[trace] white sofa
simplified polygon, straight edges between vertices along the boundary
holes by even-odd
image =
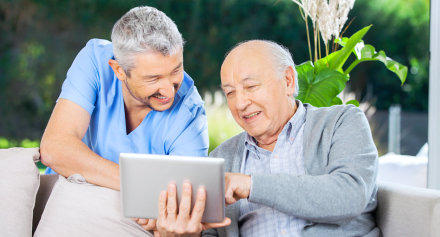
[[[0,191],[8,190],[8,193],[0,192],[0,236],[31,236],[39,221],[44,208],[53,186],[57,179],[57,176],[51,175],[39,175],[37,170],[33,162],[38,161],[39,156],[38,152],[38,148],[32,149],[0,149],[0,166],[2,169],[0,183]],[[385,237],[440,237],[440,191],[426,189],[391,183],[380,182],[378,193],[378,207],[376,211],[376,217],[377,223]],[[33,173],[26,178],[20,178],[18,183],[10,178],[24,176],[29,173]],[[31,203],[13,203],[15,202],[33,202]],[[26,185],[30,183],[34,183],[37,185]],[[26,199],[19,199],[24,196]],[[21,211],[14,211],[19,208]],[[25,167],[32,168],[30,170]]]
[[[378,202],[378,206],[376,212],[376,221],[382,232],[383,236],[388,237],[440,237],[440,191],[416,187],[387,182],[378,182],[379,187],[377,196]]]

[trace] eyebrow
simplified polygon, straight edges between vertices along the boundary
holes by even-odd
[[[159,77],[162,75],[147,75],[143,76],[143,78],[150,79]],[[173,70],[172,68],[172,72],[182,67],[183,63],[184,62],[180,62]]]

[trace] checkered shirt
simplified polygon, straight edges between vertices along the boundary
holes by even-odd
[[[276,145],[273,152],[258,147],[254,139],[248,134],[245,140],[245,149],[242,162],[241,172],[250,175],[258,173],[270,174],[281,173],[288,173],[294,175],[301,175],[305,174],[304,160],[303,155],[303,134],[306,110],[301,102],[297,101],[298,108],[295,114],[284,127],[278,138]],[[259,204],[250,202],[246,199],[242,199],[239,204],[240,206],[240,215],[239,219],[240,235],[245,237],[250,236],[301,236],[301,232],[307,221],[286,214],[272,208]],[[252,197],[252,189],[250,195]]]

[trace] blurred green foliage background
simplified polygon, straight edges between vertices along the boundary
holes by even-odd
[[[90,38],[99,38],[110,39],[111,27],[130,8],[141,5],[148,5],[156,7],[164,12],[175,21],[186,42],[184,57],[185,70],[192,76],[201,94],[213,93],[219,89],[220,81],[219,70],[225,54],[232,46],[241,41],[251,39],[267,39],[277,41],[290,49],[297,64],[306,61],[308,57],[305,27],[297,6],[289,0],[135,0],[128,1],[115,0],[0,0],[0,147],[25,146],[29,143],[38,144],[57,98],[66,73],[75,56]],[[401,104],[403,109],[409,111],[428,111],[429,16],[429,0],[357,0],[348,20],[354,19],[345,35],[349,36],[366,25],[373,24],[372,28],[364,39],[366,43],[374,44],[377,50],[385,50],[390,57],[409,67],[407,82],[402,86],[386,68],[376,63],[365,63],[359,66],[352,72],[349,87],[356,94],[356,100],[369,102],[378,109],[386,109],[393,104]],[[208,110],[211,148],[238,131],[232,120],[222,119],[226,115],[216,112],[218,107]]]

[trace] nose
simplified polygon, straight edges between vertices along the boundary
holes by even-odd
[[[175,91],[174,82],[170,79],[165,79],[161,85],[159,91],[160,94],[167,97],[173,97],[175,93]]]
[[[248,107],[251,102],[248,94],[242,90],[237,90],[236,93],[236,108],[239,110],[244,110]]]

